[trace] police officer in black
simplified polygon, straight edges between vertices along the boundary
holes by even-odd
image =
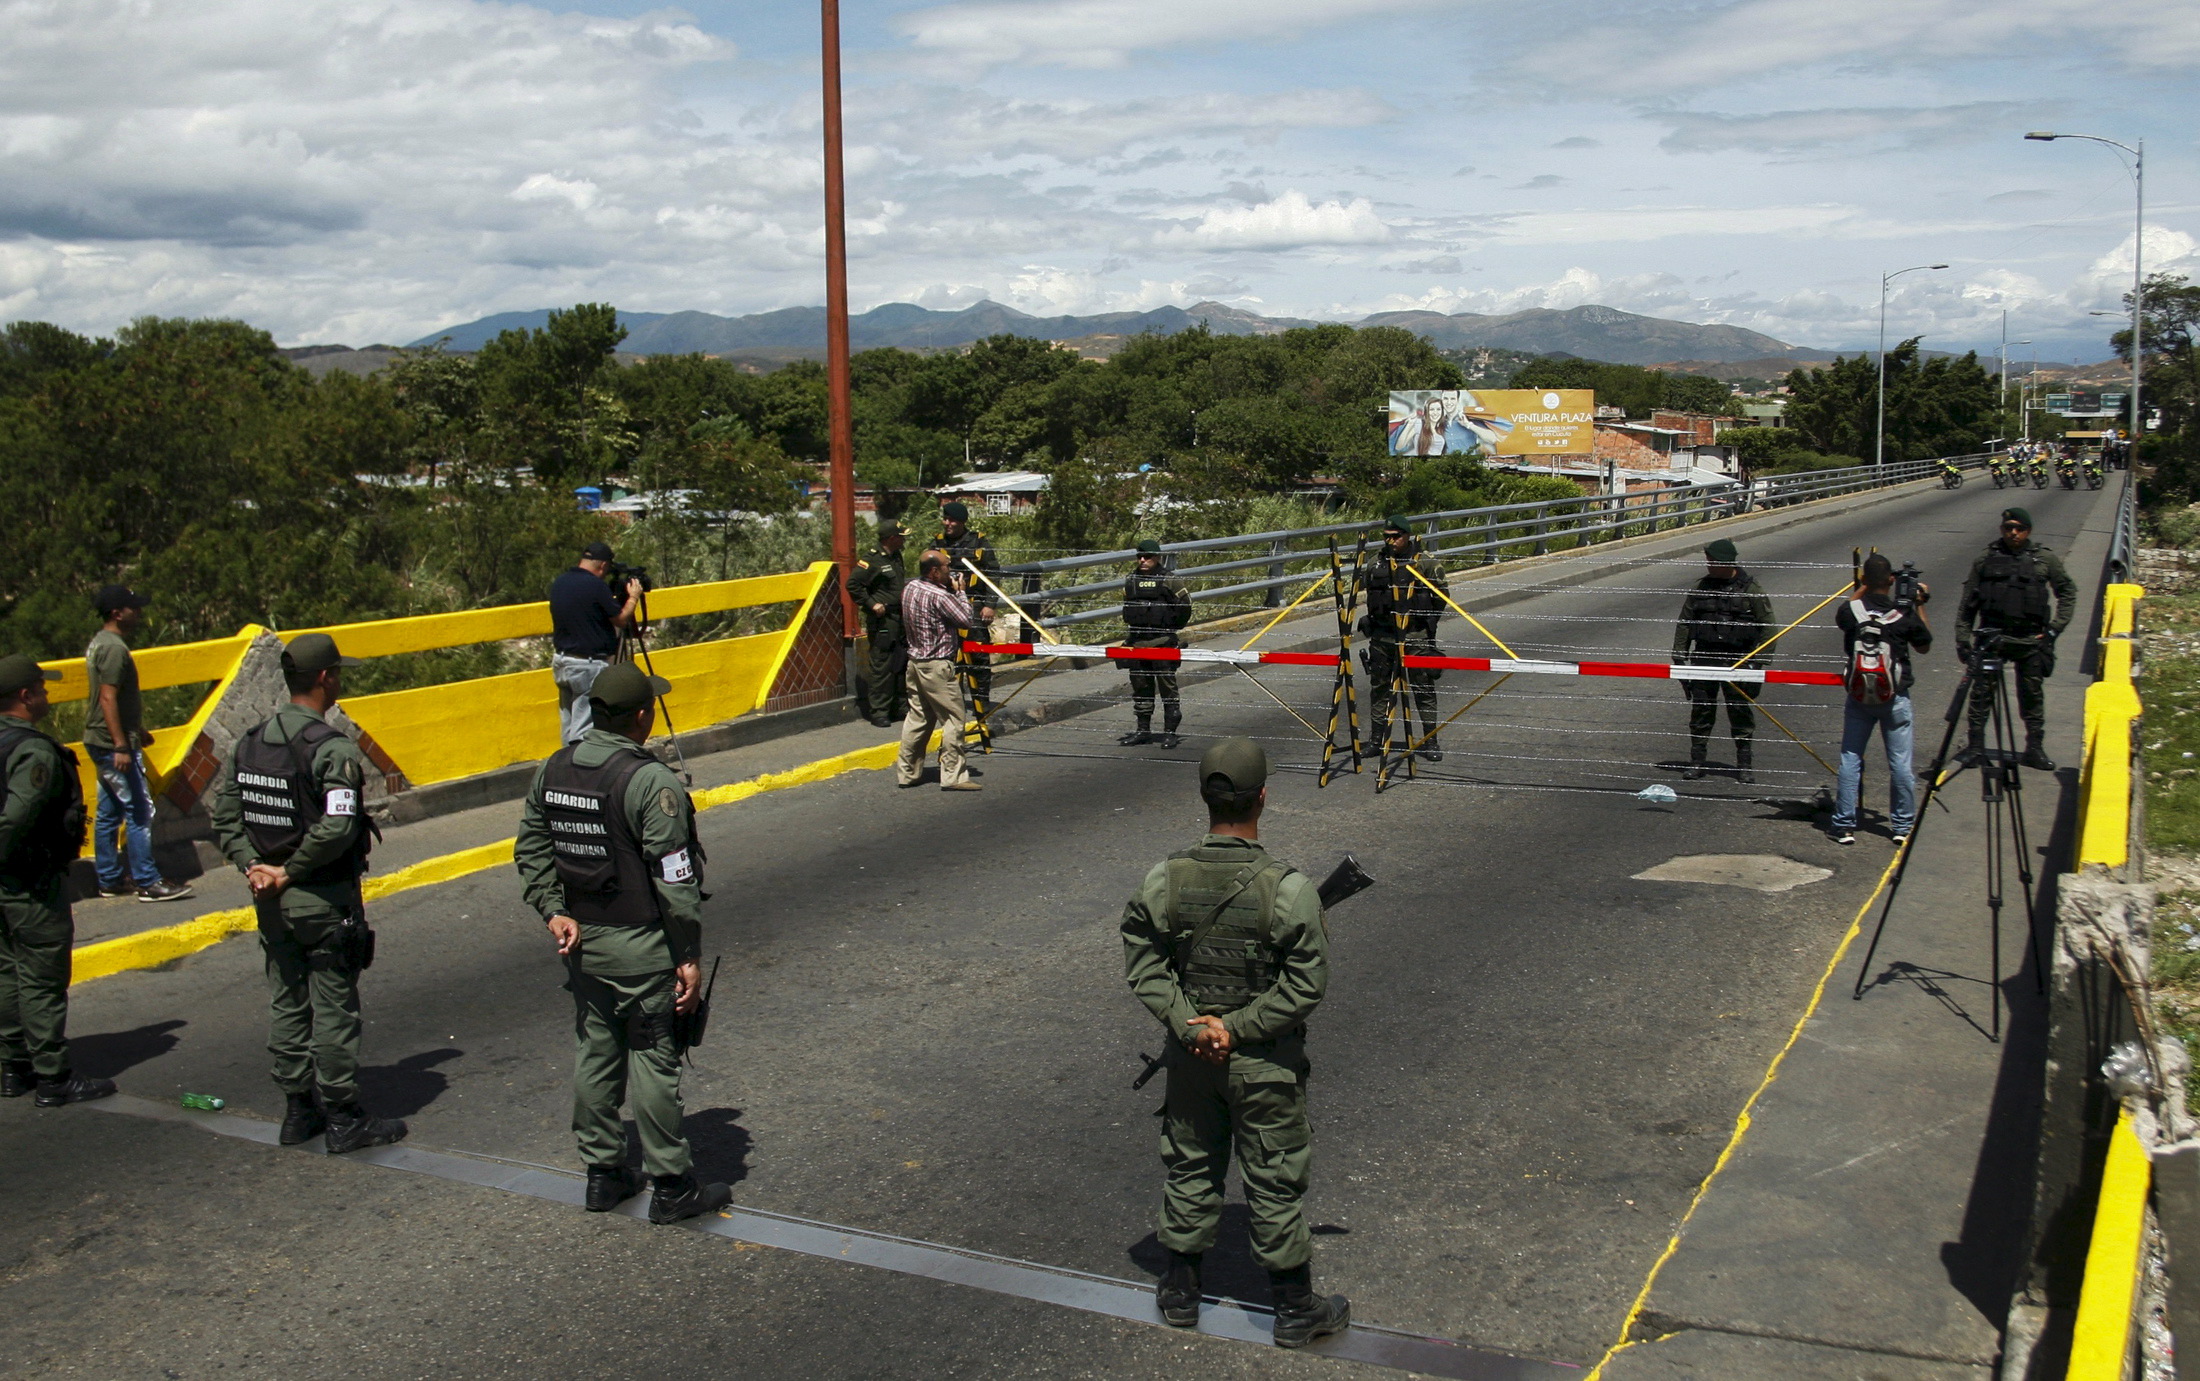
[[[1680,665],[1730,666],[1747,658],[1747,665],[1757,667],[1771,654],[1776,628],[1769,596],[1739,563],[1735,543],[1721,537],[1705,546],[1706,573],[1685,597],[1673,639],[1673,661]],[[1736,755],[1737,778],[1753,784],[1754,711],[1750,696],[1739,682],[1683,679],[1681,688],[1690,704],[1690,759],[1684,775],[1691,780],[1705,776],[1709,737],[1717,722],[1719,701],[1723,692]]]
[[[2055,643],[2077,612],[2077,587],[2057,552],[2031,541],[2032,515],[2020,506],[2002,512],[2001,536],[1977,558],[1967,578],[1957,616],[1955,636],[1959,655],[1969,662],[1975,644],[1982,653],[2000,656],[2016,677],[2017,701],[2027,734],[2022,763],[2037,770],[2052,771],[2056,765],[2044,752],[2044,682],[2054,669]],[[1968,712],[1969,748],[1974,754],[1986,748],[1985,733],[1995,694],[1995,681],[1974,680]]]
[[[73,931],[65,874],[87,839],[85,808],[75,754],[34,727],[50,710],[46,684],[61,673],[42,670],[32,658],[21,654],[0,658],[0,1097],[15,1098],[34,1092],[37,1107],[54,1107],[112,1095],[116,1084],[79,1075],[71,1067],[65,1033]]]
[[[1438,656],[1435,634],[1444,607],[1436,591],[1446,582],[1440,563],[1424,551],[1404,516],[1393,514],[1384,521],[1382,548],[1361,568],[1359,578],[1366,610],[1359,627],[1368,640],[1362,656],[1379,743],[1388,737],[1396,679],[1405,655]],[[1438,700],[1434,685],[1442,673],[1436,669],[1405,668],[1405,675],[1426,734],[1419,753],[1428,761],[1440,761],[1443,753],[1435,735]],[[1405,712],[1410,736],[1411,712]]]
[[[1131,648],[1180,648],[1179,631],[1190,621],[1191,609],[1188,587],[1168,574],[1158,541],[1147,539],[1138,542],[1135,568],[1126,578],[1123,595],[1123,614],[1127,629],[1122,645]],[[1136,728],[1118,740],[1126,746],[1158,742],[1162,748],[1176,748],[1181,717],[1176,661],[1125,661],[1131,685]],[[1150,730],[1157,691],[1163,707],[1164,730],[1157,740]]]
[[[356,743],[325,719],[342,694],[342,669],[359,661],[342,655],[329,635],[309,632],[292,640],[280,659],[291,702],[240,738],[209,810],[223,854],[246,876],[254,896],[270,1001],[273,1077],[288,1103],[278,1141],[293,1146],[326,1131],[325,1149],[332,1155],[395,1142],[407,1135],[404,1122],[370,1115],[357,1102],[361,1039],[359,979],[373,959],[373,933],[366,925],[360,886],[376,831],[361,801],[369,763]]]
[[[951,501],[941,507],[942,529],[930,546],[948,553],[953,574],[967,581],[976,624],[959,632],[962,639],[988,640],[990,625],[997,613],[992,590],[984,583],[969,575],[965,560],[997,584],[1000,578],[998,558],[985,534],[970,528],[968,508],[960,501]],[[991,706],[991,654],[958,652],[966,668],[973,700],[971,717],[982,721]]]
[[[886,727],[902,716],[907,652],[900,605],[901,590],[907,581],[902,554],[907,530],[898,522],[888,520],[878,524],[876,546],[857,561],[847,583],[850,596],[865,617],[868,649],[866,718],[875,726]]]

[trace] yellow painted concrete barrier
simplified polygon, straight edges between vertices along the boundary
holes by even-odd
[[[2132,1344],[2151,1167],[2147,1151],[2134,1130],[2128,1109],[2120,1115],[2109,1145],[2073,1334],[2069,1381],[2122,1381]]]
[[[2100,677],[2085,693],[2078,866],[2123,867],[2129,860],[2131,822],[2133,725],[2143,708],[2131,675],[2137,603],[2145,595],[2142,586],[2114,583],[2104,590]]]

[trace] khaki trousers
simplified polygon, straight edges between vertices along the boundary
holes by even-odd
[[[943,788],[968,780],[960,738],[965,708],[953,658],[909,661],[908,666],[909,709],[902,727],[899,755],[896,766],[898,783],[909,786],[921,777],[930,733],[936,726],[940,731],[940,778]]]

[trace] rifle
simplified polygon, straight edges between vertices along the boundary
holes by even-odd
[[[1362,869],[1352,854],[1346,854],[1323,882],[1316,887],[1317,896],[1324,911],[1333,908],[1375,884],[1375,880]],[[1145,1066],[1130,1087],[1134,1091],[1141,1090],[1166,1064],[1166,1055],[1152,1056],[1139,1052]]]

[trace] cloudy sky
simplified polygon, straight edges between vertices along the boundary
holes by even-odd
[[[2105,358],[2106,327],[2086,312],[2117,307],[2133,255],[2131,180],[2108,148],[2020,140],[2037,127],[2150,139],[2147,262],[2200,275],[2200,186],[2195,179],[2200,6],[2185,0],[1563,0],[1532,6],[1475,0],[846,0],[851,293],[858,309],[894,300],[951,308],[989,297],[1031,312],[1086,312],[1215,299],[1272,314],[1347,319],[1388,307],[1487,312],[1587,304],[1751,327],[1796,344],[1850,347],[1874,339],[1880,273],[1945,260],[1896,284],[1889,328],[1951,349],[2031,336],[2048,358]],[[815,7],[701,0],[680,10],[594,0],[583,10],[435,0],[0,0],[0,315],[104,332],[142,314],[242,316],[288,343],[402,341],[492,312],[606,299],[630,310],[747,312],[823,301]]]

